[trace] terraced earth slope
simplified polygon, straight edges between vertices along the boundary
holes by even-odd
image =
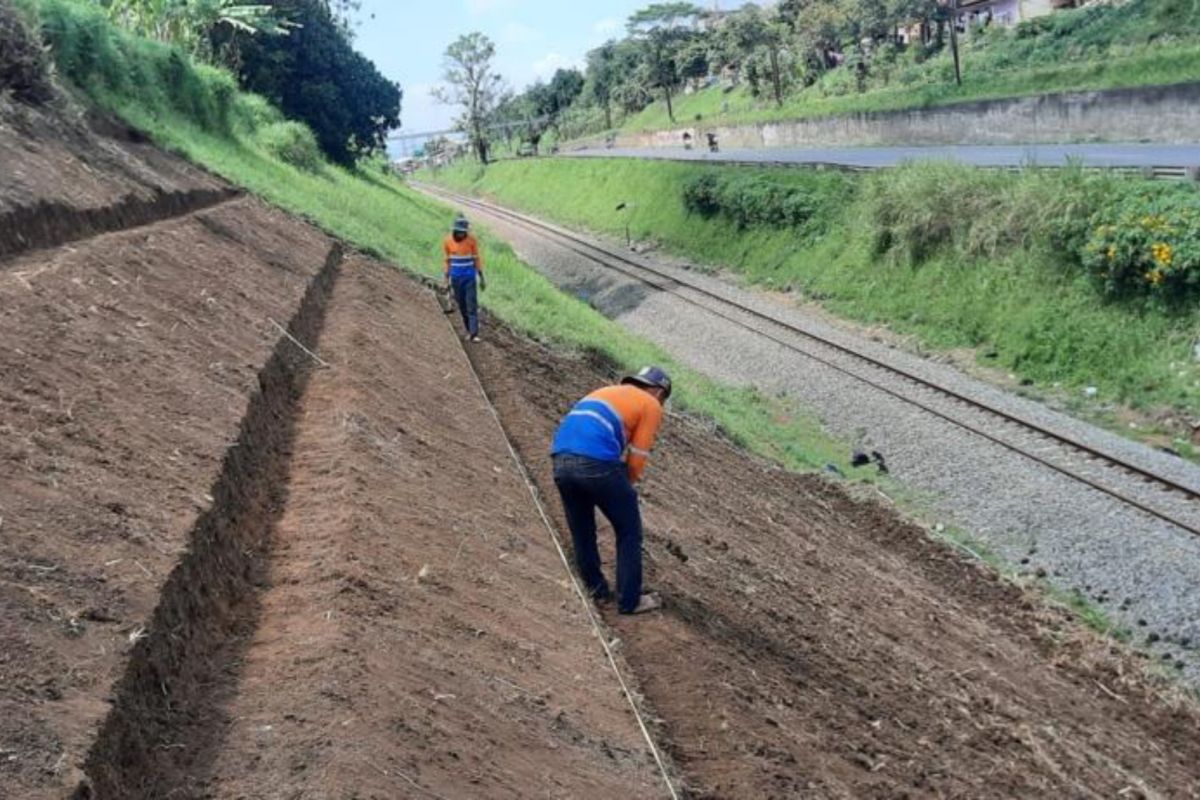
[[[382,798],[667,797],[667,788],[504,439],[506,430],[543,494],[552,496],[546,449],[555,421],[579,394],[615,376],[603,363],[550,351],[488,321],[489,341],[467,352],[425,287],[120,132],[103,126],[26,136],[16,124],[0,127],[0,153],[17,180],[5,186],[0,285],[0,791],[13,798]],[[648,577],[668,598],[663,613],[628,619],[603,611],[603,626],[682,796],[696,798],[877,797],[1200,797],[1200,717],[1194,705],[1144,676],[1137,661],[905,524],[891,509],[813,477],[787,473],[747,455],[694,418],[671,416],[645,489]]]

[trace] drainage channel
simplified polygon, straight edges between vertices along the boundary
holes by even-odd
[[[33,251],[56,247],[102,234],[129,230],[184,216],[242,196],[239,190],[224,187],[216,189],[198,189],[172,192],[160,191],[148,198],[129,195],[113,205],[90,209],[81,209],[59,203],[41,202],[0,214],[0,262]]]
[[[195,776],[204,774],[219,750],[225,726],[216,711],[236,690],[239,663],[256,625],[274,528],[286,504],[287,480],[299,403],[315,366],[310,354],[323,329],[328,302],[344,255],[340,245],[334,244],[258,377],[259,387],[251,398],[239,428],[238,438],[226,451],[220,471],[210,491],[211,505],[196,521],[187,538],[187,551],[166,581],[148,627],[134,634],[136,640],[126,671],[114,690],[113,704],[85,761],[85,778],[73,792],[73,800],[127,800],[188,796],[179,792]]]

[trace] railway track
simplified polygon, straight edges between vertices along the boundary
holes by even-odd
[[[736,301],[706,287],[638,259],[593,243],[559,227],[497,205],[420,183],[419,188],[445,200],[491,214],[540,235],[590,261],[740,327],[911,406],[1028,459],[1152,517],[1195,535],[1200,535],[1200,489],[1096,447],[976,397],[972,397],[892,363]]]

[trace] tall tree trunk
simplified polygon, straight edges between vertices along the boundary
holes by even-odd
[[[664,90],[669,119],[671,123],[675,123],[675,120],[673,112],[672,99],[670,88],[664,85]]]
[[[770,60],[772,72],[773,89],[777,107],[782,107],[782,91],[778,52],[774,48],[770,48]]]
[[[951,43],[953,54],[954,65],[956,82],[958,86],[962,87],[962,74],[957,32],[958,20],[958,0],[951,0],[950,8],[952,16],[950,24]]]
[[[477,154],[481,164],[486,165],[488,161],[487,145],[483,135],[482,128],[477,123],[474,133],[475,146]]]
[[[611,108],[611,101],[606,100],[604,104],[604,111],[605,115],[606,129],[612,129]]]

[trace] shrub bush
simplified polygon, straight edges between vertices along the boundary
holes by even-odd
[[[822,198],[828,196],[833,183],[841,184],[845,181],[838,175],[812,172],[803,175],[796,173],[800,180],[784,180],[761,174],[752,174],[720,177],[714,173],[706,173],[695,177],[684,184],[682,194],[684,206],[689,211],[708,218],[722,213],[743,229],[754,226],[803,227],[819,213]]]
[[[228,133],[237,97],[237,83],[227,71],[194,62],[176,48],[125,33],[109,23],[101,7],[64,0],[43,0],[38,4],[43,35],[61,75],[97,99],[133,101],[147,110],[180,113],[211,132]]]
[[[1107,296],[1118,297],[1147,296],[1177,305],[1200,295],[1200,192],[1190,188],[1172,187],[1147,187],[1143,191],[1128,194],[1092,215],[1092,236],[1082,250],[1082,262]]]
[[[247,93],[238,93],[233,100],[232,113],[232,122],[236,132],[243,135],[251,135],[267,126],[284,120],[282,113],[266,99],[259,95]]]
[[[715,173],[705,173],[691,179],[684,184],[682,194],[685,208],[706,218],[714,216],[721,210],[719,195],[719,182]]]
[[[916,265],[940,249],[950,248],[967,257],[993,257],[1018,248],[1048,251],[1068,266],[1078,266],[1078,254],[1090,236],[1089,220],[1105,203],[1141,188],[1145,182],[1102,173],[1088,173],[1081,169],[1029,170],[1013,173],[975,169],[952,163],[919,163],[873,174],[865,179],[862,225],[871,231],[875,252],[899,254]]]
[[[49,100],[53,96],[45,52],[37,38],[15,7],[4,0],[0,0],[0,90],[11,91],[15,97],[26,102],[39,103]]]
[[[283,121],[269,124],[261,128],[257,135],[258,143],[271,154],[283,161],[305,171],[314,172],[318,171],[324,159],[315,137],[310,129],[303,124],[293,121]]]

